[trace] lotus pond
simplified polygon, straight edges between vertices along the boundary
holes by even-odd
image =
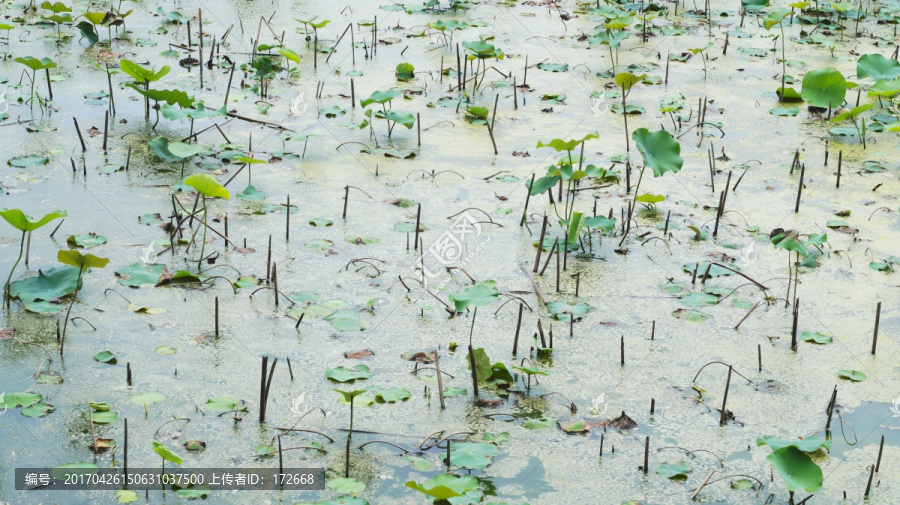
[[[0,85],[2,179],[0,269],[5,276],[0,342],[0,503],[21,504],[127,503],[428,504],[896,503],[900,492],[900,198],[900,67],[896,34],[900,5],[896,0],[788,3],[784,0],[597,2],[429,0],[425,2],[67,1],[2,2]],[[15,468],[56,468],[60,471],[160,468],[325,468],[324,491],[224,490],[201,486],[71,491],[16,487]]]

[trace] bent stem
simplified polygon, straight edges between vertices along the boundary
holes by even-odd
[[[11,291],[10,284],[11,278],[21,259],[23,255],[25,240],[26,231],[22,230],[22,238],[20,246],[20,250],[19,255],[16,261],[11,270],[6,283],[4,292],[6,297],[7,308],[9,308],[11,300]]]

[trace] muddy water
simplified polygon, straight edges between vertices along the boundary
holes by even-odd
[[[799,437],[822,432],[832,388],[839,385],[832,455],[816,457],[826,476],[819,503],[861,497],[882,436],[886,448],[869,502],[890,504],[898,491],[898,419],[889,407],[900,393],[896,278],[868,266],[900,252],[896,133],[872,133],[865,151],[853,137],[835,137],[801,105],[798,117],[772,116],[780,70],[771,36],[749,16],[743,25],[750,38],[730,37],[727,55],[721,54],[725,35],[741,22],[734,9],[717,17],[705,80],[700,58],[670,63],[668,85],[638,85],[627,99],[646,111],[629,117],[627,128],[672,129],[671,119],[657,112],[663,96],[682,93],[685,117],[696,118],[698,97],[708,99],[707,121],[721,122],[723,129],[679,130],[684,167],[679,174],[644,178],[640,191],[666,195],[656,218],[640,212],[620,255],[619,236],[593,239],[593,259],[568,258],[556,292],[555,260],[537,283],[547,301],[585,302],[593,310],[573,325],[553,320],[534,293],[520,295],[527,303],[517,357],[510,356],[518,312],[512,303],[479,309],[473,343],[509,367],[527,355],[538,318],[555,332],[552,360],[536,363],[547,375],[527,391],[524,376],[507,396],[488,386],[480,396],[505,400],[496,408],[474,407],[465,350],[472,314],[453,319],[414,279],[420,255],[394,225],[415,222],[417,207],[399,208],[384,201],[405,198],[422,204],[423,244],[428,249],[465,209],[478,208],[499,225],[481,223],[479,237],[469,237],[466,271],[478,281],[494,279],[501,292],[534,291],[529,279],[543,212],[551,216],[550,236],[563,233],[544,194],[530,199],[528,227],[518,227],[526,192],[523,182],[558,156],[536,142],[599,133],[584,149],[587,162],[609,167],[626,149],[623,116],[592,111],[590,96],[612,80],[595,75],[611,67],[607,49],[577,40],[579,33],[595,34],[598,20],[583,11],[565,23],[539,6],[481,6],[451,17],[364,7],[301,2],[198,4],[138,3],[112,53],[174,70],[153,88],[179,87],[218,108],[228,83],[228,69],[204,69],[204,86],[171,57],[159,56],[169,42],[187,44],[186,29],[153,14],[159,6],[187,14],[203,8],[206,38],[235,25],[221,52],[244,64],[261,17],[278,10],[271,27],[303,56],[299,78],[271,82],[266,113],[251,89],[239,90],[237,71],[228,107],[241,115],[285,126],[287,133],[233,118],[221,128],[232,143],[262,159],[282,160],[252,167],[252,186],[268,195],[264,201],[209,201],[210,217],[228,213],[229,238],[256,251],[241,255],[214,236],[205,250],[222,252],[212,272],[234,281],[238,274],[265,276],[269,235],[280,291],[340,300],[361,311],[362,331],[337,331],[327,321],[306,316],[298,328],[269,290],[231,289],[223,279],[204,289],[119,285],[113,271],[138,262],[146,245],[168,237],[159,227],[139,224],[138,215],[171,213],[172,186],[181,180],[181,164],[167,165],[149,153],[144,139],[161,135],[177,141],[189,135],[189,122],[161,119],[153,132],[123,74],[114,74],[116,113],[110,121],[109,151],[102,153],[102,135],[87,138],[86,177],[70,117],[102,131],[106,105],[87,104],[83,95],[107,89],[104,75],[93,67],[99,48],[86,52],[75,37],[57,44],[50,28],[13,29],[11,51],[58,60],[52,113],[11,102],[7,124],[24,119],[56,131],[27,132],[24,125],[6,126],[5,159],[63,149],[44,166],[3,169],[4,206],[35,214],[62,207],[69,215],[51,240],[52,225],[33,234],[28,268],[19,265],[16,279],[53,267],[67,236],[94,231],[109,241],[86,252],[110,258],[109,267],[88,273],[71,315],[86,318],[70,324],[63,359],[58,356],[54,316],[31,314],[15,301],[2,326],[17,328],[15,337],[0,341],[0,392],[38,391],[57,410],[37,420],[12,409],[1,417],[0,500],[12,503],[83,503],[115,500],[113,492],[14,491],[13,468],[89,461],[103,467],[122,466],[122,452],[91,455],[87,403],[108,402],[120,421],[95,427],[98,436],[123,441],[123,418],[129,419],[129,466],[157,467],[152,439],[176,449],[188,467],[276,466],[276,458],[253,458],[279,427],[293,424],[291,404],[304,391],[307,405],[326,410],[302,422],[336,439],[325,456],[299,450],[284,453],[285,465],[328,468],[329,476],[342,476],[348,411],[324,376],[326,369],[357,364],[343,353],[371,349],[372,379],[355,385],[407,388],[409,401],[357,409],[353,428],[384,433],[354,435],[354,446],[380,438],[411,449],[432,432],[510,433],[490,467],[473,471],[489,501],[516,503],[672,503],[688,498],[712,468],[718,477],[747,473],[765,483],[763,492],[730,490],[727,479],[710,485],[697,498],[706,503],[758,503],[772,492],[779,503],[788,501],[783,482],[769,480],[768,448],[754,446],[757,436]],[[429,22],[452,18],[486,23],[454,33],[454,43],[487,37],[508,56],[492,65],[522,84],[524,62],[568,63],[567,73],[530,68],[514,109],[512,88],[489,85],[506,79],[492,71],[472,100],[489,109],[500,95],[494,130],[497,156],[485,126],[470,125],[454,107],[434,106],[456,77],[438,75],[455,57],[437,35],[406,38]],[[373,503],[427,503],[404,482],[425,480],[442,471],[441,453],[427,452],[432,471],[419,471],[395,448],[375,443],[352,453],[351,475],[368,486],[359,496]],[[799,330],[832,335],[832,344],[790,347],[792,308],[786,306],[789,258],[766,239],[775,227],[829,235],[817,268],[801,268]],[[683,36],[655,34],[642,44],[638,30],[619,49],[619,65],[642,64],[640,72],[664,79],[667,51],[674,55],[708,44],[707,28],[697,20],[669,14],[660,27],[680,26]],[[415,90],[393,104],[398,111],[420,113],[422,133],[398,126],[388,140],[383,119],[373,122],[379,147],[417,153],[411,160],[362,153],[360,143],[376,147],[369,131],[344,127],[364,120],[362,107],[349,105],[351,69],[357,98],[394,87]],[[319,53],[316,70],[295,20],[316,16],[334,21],[318,31],[323,45],[337,40],[347,23],[379,18],[379,54],[367,60],[359,47],[352,65],[346,37],[328,63]],[[589,415],[591,400],[604,393],[603,418],[625,412],[639,424],[631,433],[605,432],[603,458],[599,457],[601,432],[570,436],[555,426],[526,430],[523,418],[484,416],[498,411],[568,424]],[[840,43],[833,58],[824,47],[788,44],[789,73],[798,81],[807,70],[832,66],[855,78],[855,55],[875,51],[872,37]],[[440,347],[446,386],[470,389],[441,410],[434,384],[418,379],[400,353]],[[673,311],[691,308],[658,287],[672,281],[688,292],[708,287],[738,289],[718,305],[693,308],[712,317],[702,323],[674,317]],[[629,198],[622,184],[577,194],[576,211],[620,214]],[[767,291],[734,274],[692,283],[681,266],[724,254]],[[278,357],[265,425],[257,423],[260,357]],[[243,398],[250,409],[240,422],[204,409],[208,397]],[[185,173],[214,173],[223,184],[240,167],[209,156],[188,164]],[[268,492],[251,495],[267,504],[326,500],[335,492]],[[741,181],[713,240],[714,207],[731,170]],[[728,368],[710,364],[693,383],[695,372],[710,361],[726,362],[750,381],[733,374],[727,404],[735,420],[718,426]],[[181,247],[158,258],[170,271],[196,270],[196,249],[186,258]],[[694,469],[684,484],[654,474],[659,465],[684,460]],[[5,227],[1,269],[11,268],[19,249],[19,234]],[[797,148],[806,166],[800,213],[793,212],[800,175],[789,168]],[[6,60],[7,100],[28,90],[15,88],[23,66]],[[355,258],[377,258],[382,273],[374,277],[345,265]],[[290,240],[286,240],[284,212],[258,214],[263,205],[285,203],[291,195]],[[416,80],[398,84],[392,70],[403,60],[416,66]],[[33,378],[39,366],[63,374],[60,385],[38,385]],[[215,491],[213,503],[245,503],[250,492]],[[130,399],[142,392],[159,392],[167,398],[145,410]],[[469,286],[469,278],[456,269],[439,298]],[[877,302],[883,302],[877,355],[869,354]],[[110,287],[139,306],[167,309],[163,315],[136,314]],[[220,338],[199,343],[196,337],[214,332],[214,299],[219,298]],[[218,151],[225,139],[210,130],[199,137],[201,145]],[[869,379],[855,384],[837,377],[840,369],[862,370]],[[282,438],[288,447],[325,439],[300,433]],[[207,451],[190,455],[180,445],[191,438],[206,441]],[[706,152],[712,144],[719,159],[712,191]],[[228,185],[233,197],[249,185],[247,168]],[[118,365],[99,364],[91,357],[107,349],[118,356]],[[845,219],[857,234],[825,228],[830,219]],[[293,117],[288,107],[301,92],[308,110]],[[332,241],[331,254],[305,247],[317,238]],[[733,307],[734,299],[761,305],[734,331],[749,309]],[[151,503],[180,502],[174,493],[152,492]],[[860,26],[889,39],[888,27],[864,20]],[[646,437],[650,437],[649,475],[640,471]],[[130,170],[104,173],[101,167],[124,164],[131,145]],[[834,187],[838,151],[843,151],[841,188]],[[660,227],[671,210],[671,236],[664,244]],[[347,219],[341,219],[347,184],[363,190],[350,192]],[[539,100],[544,94],[566,94],[564,105]],[[709,238],[696,242],[688,225],[708,230]],[[316,112],[334,106],[346,111],[334,119]],[[865,161],[878,161],[886,170],[866,173]],[[41,343],[54,358],[48,365],[40,348],[20,342]],[[308,225],[316,217],[334,221],[328,228]],[[125,383],[125,362],[132,364],[133,385]],[[374,237],[378,243],[355,245],[355,237]],[[620,365],[620,339],[625,336],[625,366]],[[561,396],[561,392],[579,407],[574,415]],[[187,208],[194,195],[175,192]],[[314,99],[318,81],[326,82],[321,99]],[[161,345],[178,349],[169,356],[156,351]],[[640,166],[640,156],[631,145],[631,163]],[[275,43],[264,25],[261,42]],[[307,144],[287,139],[312,134]],[[575,273],[580,273],[579,297],[575,299]],[[363,26],[355,40],[372,35]]]

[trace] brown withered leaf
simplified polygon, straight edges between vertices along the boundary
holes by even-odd
[[[502,405],[503,401],[498,399],[491,399],[479,398],[475,403],[476,406],[489,408],[493,408]]]
[[[96,453],[104,452],[110,449],[114,444],[114,440],[106,438],[96,438],[94,443],[87,446]]]
[[[362,349],[362,350],[350,353],[349,351],[344,353],[345,358],[350,359],[362,359],[374,355],[374,352],[368,349]]]

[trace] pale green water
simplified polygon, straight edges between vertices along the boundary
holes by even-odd
[[[68,236],[96,231],[109,242],[86,252],[111,259],[108,267],[87,274],[72,313],[93,323],[70,322],[64,358],[59,359],[54,317],[29,313],[15,300],[1,325],[18,329],[15,337],[0,341],[0,392],[37,392],[57,410],[37,420],[12,409],[0,418],[0,501],[11,503],[114,503],[114,492],[14,491],[13,468],[91,461],[102,467],[121,466],[121,452],[91,455],[88,402],[109,402],[120,420],[96,428],[97,435],[122,441],[124,417],[129,419],[129,467],[159,465],[150,444],[158,427],[175,416],[192,420],[167,425],[155,439],[177,450],[187,467],[277,466],[277,458],[253,459],[254,450],[274,436],[274,427],[292,425],[292,400],[305,391],[307,403],[329,412],[302,422],[337,439],[324,456],[285,451],[285,465],[328,468],[330,476],[343,475],[343,442],[350,415],[324,376],[326,369],[365,363],[375,375],[355,386],[406,387],[409,401],[357,409],[353,427],[410,449],[436,430],[510,434],[488,468],[473,471],[490,503],[682,503],[715,467],[714,478],[746,473],[764,481],[762,492],[730,490],[727,478],[702,490],[701,503],[761,503],[773,492],[775,504],[788,502],[781,479],[769,480],[768,448],[755,446],[757,436],[800,437],[822,429],[831,389],[837,383],[840,411],[861,442],[846,446],[835,418],[832,454],[817,458],[826,479],[810,503],[860,502],[882,434],[886,445],[869,503],[895,503],[899,492],[898,419],[889,407],[900,394],[896,273],[875,272],[868,264],[900,253],[896,133],[873,133],[865,151],[854,138],[831,136],[823,121],[809,119],[804,105],[796,118],[772,116],[781,65],[773,54],[752,58],[738,48],[770,49],[774,43],[750,15],[743,27],[753,38],[730,37],[727,55],[721,55],[725,34],[741,22],[734,3],[722,5],[705,81],[701,61],[671,62],[668,85],[637,86],[627,102],[647,110],[628,119],[629,130],[673,126],[658,110],[662,96],[680,91],[695,114],[698,97],[709,97],[707,120],[723,123],[724,139],[711,127],[703,141],[692,130],[681,137],[682,172],[643,180],[641,192],[662,193],[661,219],[639,216],[625,255],[615,254],[620,236],[594,241],[595,261],[569,259],[557,294],[552,264],[538,283],[547,301],[585,302],[593,308],[568,339],[567,323],[557,322],[552,362],[539,362],[548,375],[526,395],[524,376],[503,406],[474,407],[465,350],[469,318],[448,319],[442,305],[414,282],[417,259],[394,224],[414,221],[416,208],[398,208],[384,201],[405,197],[421,203],[426,249],[454,222],[447,217],[474,206],[504,226],[483,225],[469,250],[490,239],[464,267],[478,281],[494,279],[501,292],[533,290],[529,280],[541,213],[553,214],[545,194],[530,198],[528,229],[518,227],[526,191],[521,182],[551,163],[553,150],[535,148],[536,142],[600,132],[584,149],[587,161],[609,167],[611,157],[625,153],[621,115],[593,113],[589,94],[612,80],[595,76],[610,67],[607,49],[576,40],[580,33],[595,34],[598,22],[583,11],[563,25],[557,12],[529,5],[484,5],[453,16],[403,12],[330,3],[126,3],[128,36],[157,43],[146,47],[117,38],[111,50],[124,58],[174,67],[153,89],[180,88],[216,107],[222,105],[229,71],[204,68],[204,87],[172,57],[159,56],[173,38],[186,45],[185,27],[164,25],[156,7],[188,14],[203,8],[206,39],[235,25],[221,53],[246,64],[260,17],[276,13],[271,25],[303,59],[296,82],[272,81],[266,115],[257,108],[253,91],[238,89],[241,73],[236,71],[228,109],[312,136],[302,161],[303,142],[281,140],[276,130],[233,119],[221,128],[233,143],[252,146],[257,159],[290,150],[295,158],[253,167],[253,186],[269,195],[264,202],[210,201],[210,216],[228,212],[230,238],[257,250],[252,255],[226,251],[218,259],[245,274],[264,277],[269,234],[281,292],[311,292],[361,309],[375,298],[375,313],[361,312],[364,332],[336,331],[327,321],[306,317],[300,325],[273,306],[271,291],[231,290],[221,278],[208,289],[121,286],[113,272],[139,261],[148,243],[168,237],[159,227],[138,224],[138,215],[171,213],[171,185],[181,181],[180,164],[167,165],[148,153],[145,137],[162,135],[177,141],[189,135],[189,122],[161,119],[154,133],[123,74],[114,75],[117,114],[110,120],[109,155],[102,155],[102,136],[87,137],[87,181],[81,172],[81,149],[70,118],[75,114],[83,130],[102,127],[106,105],[87,105],[83,95],[107,89],[105,75],[92,67],[102,46],[86,52],[77,34],[57,47],[50,28],[12,29],[11,52],[56,60],[53,112],[11,102],[5,124],[27,119],[58,130],[31,134],[24,125],[2,126],[4,159],[64,149],[45,166],[4,168],[2,206],[35,215],[61,207],[69,214],[53,239],[47,238],[57,221],[32,234],[29,268],[20,263],[15,279],[57,266],[56,255]],[[502,76],[491,71],[474,101],[490,109],[500,94],[495,126],[496,157],[486,127],[470,125],[454,109],[427,105],[458,93],[447,90],[455,75],[436,83],[441,66],[456,60],[436,36],[406,38],[429,22],[452,18],[487,23],[454,33],[454,43],[489,35],[508,58],[490,63],[522,84],[524,62],[569,63],[569,72],[553,73],[531,67],[516,110],[510,88],[487,87]],[[434,470],[420,473],[396,449],[377,444],[355,449],[375,436],[355,434],[350,475],[368,485],[359,497],[373,503],[427,503],[427,498],[403,485],[441,474],[441,450],[422,454]],[[692,289],[682,265],[725,253],[781,301],[757,309],[734,331],[747,309],[732,308],[731,299],[763,302],[761,292],[739,276],[711,278],[705,285],[741,289],[719,305],[697,309],[713,317],[703,324],[675,318],[672,311],[687,306],[657,287],[671,280]],[[801,269],[799,330],[833,335],[834,343],[820,346],[800,341],[797,353],[790,352],[791,308],[784,308],[788,260],[763,237],[753,243],[746,225],[829,234],[816,269]],[[422,115],[421,149],[416,130],[397,127],[389,142],[383,119],[373,123],[379,146],[418,152],[406,160],[359,153],[359,141],[375,147],[368,131],[341,127],[365,118],[359,103],[350,108],[350,70],[355,68],[356,101],[377,90],[423,88],[392,104],[397,110]],[[539,314],[546,330],[552,321],[535,294],[529,292],[517,359],[510,355],[517,314],[512,302],[493,316],[499,304],[480,309],[473,341],[509,367],[526,356]],[[333,21],[319,31],[321,43],[336,40],[347,25],[378,17],[380,46],[371,60],[359,48],[352,66],[347,35],[327,65],[319,53],[317,70],[293,19],[315,16]],[[567,435],[556,426],[534,430],[484,414],[510,412],[546,417],[565,425],[584,418],[599,393],[605,393],[606,418],[625,410],[640,426],[627,435],[608,430],[599,460],[600,434]],[[676,54],[707,44],[707,29],[679,16],[685,36],[658,34],[642,45],[638,29],[619,49],[620,64],[647,64],[646,73],[663,79],[666,51]],[[890,55],[894,46],[873,48],[876,37],[839,44],[833,59],[825,48],[791,44],[787,59],[806,63],[787,70],[799,81],[805,71],[831,65],[855,79],[856,52]],[[470,389],[467,395],[448,399],[444,412],[400,354],[440,347],[443,370],[455,376],[443,385]],[[776,381],[772,390],[732,377],[727,406],[741,424],[718,425],[726,368],[712,364],[697,379],[709,409],[694,401],[691,378],[709,361],[725,361],[755,382]],[[213,492],[210,503],[295,503],[336,497],[331,492]],[[729,202],[716,241],[711,238],[715,206],[730,169],[755,158]],[[215,395],[245,399],[249,408],[240,422],[197,410]],[[258,422],[260,356],[278,357],[265,425]],[[622,184],[594,191],[598,213],[619,212],[629,199]],[[659,239],[642,244],[633,237],[656,229],[670,209],[675,225],[669,251]],[[686,484],[654,474],[660,463],[682,460],[694,468]],[[4,223],[1,272],[13,267],[20,234]],[[799,176],[788,169],[798,146],[806,169],[801,211],[793,213]],[[378,278],[342,268],[349,260],[362,257],[383,260]],[[290,241],[284,241],[284,213],[253,214],[263,204],[282,204],[291,195]],[[710,142],[731,159],[717,161],[716,193],[710,189],[706,154]],[[197,268],[179,250],[158,256],[171,272]],[[223,183],[240,167],[207,157],[208,167],[188,166],[186,174],[226,168]],[[40,365],[63,374],[61,385],[36,384],[33,375]],[[194,337],[212,332],[214,297],[220,304],[220,339],[199,344]],[[401,85],[392,73],[400,61],[414,64],[417,79]],[[144,391],[167,397],[145,411],[130,400]],[[137,305],[168,309],[161,315],[134,314],[113,288]],[[877,353],[870,356],[876,302],[883,302]],[[892,40],[891,26],[864,19],[859,26]],[[0,71],[13,85],[25,67],[9,59]],[[843,219],[860,232],[854,236],[824,227],[830,219]],[[858,383],[837,379],[839,369],[863,370],[869,379]],[[309,109],[298,117],[288,116],[292,98],[302,92]],[[287,447],[325,440],[300,433],[282,438]],[[187,439],[203,439],[208,450],[191,455],[180,445]],[[130,169],[103,175],[99,167],[125,164],[129,144],[133,148]],[[334,255],[303,247],[313,239],[330,239]],[[199,136],[200,145],[219,148],[224,139],[212,130]],[[98,364],[92,356],[107,349],[118,356],[118,365]],[[348,183],[367,192],[351,191],[347,219],[341,220],[344,188]],[[441,300],[470,284],[458,271]],[[233,197],[248,185],[246,169],[228,185]],[[838,150],[844,150],[841,189],[833,187]],[[645,436],[651,437],[649,476],[641,472]],[[152,492],[149,503],[181,502],[173,493]],[[708,227],[710,238],[694,242],[687,225]],[[591,213],[593,200],[580,191],[575,210]],[[741,263],[741,251],[752,242],[758,257],[752,264]],[[376,354],[361,361],[344,359],[344,353],[365,349]],[[565,106],[539,100],[543,94],[566,94]],[[336,105],[347,112],[333,119],[315,113]],[[669,446],[714,451],[690,458]],[[21,341],[40,343],[52,354],[53,363],[41,363],[44,352]],[[573,415],[561,397],[540,395],[560,391],[579,407]],[[864,161],[879,161],[886,171],[863,172]],[[620,367],[619,338],[626,336],[626,365]],[[210,271],[234,281],[238,273],[225,267]],[[517,181],[483,180],[502,170]],[[125,384],[125,362],[132,363],[134,386]],[[357,236],[378,238],[367,246],[347,242]],[[415,170],[460,172],[424,178]],[[311,227],[314,217],[333,220],[331,227]],[[824,167],[824,138],[830,138],[829,165]],[[45,96],[47,83],[39,71],[36,88]],[[226,249],[214,235],[206,251]],[[757,374],[757,345],[762,345],[763,371]],[[316,82],[325,80],[323,97],[315,100]],[[497,389],[485,387],[480,396],[497,399]],[[172,356],[155,352],[162,345],[178,349]],[[581,273],[579,299],[574,297],[576,271]],[[262,43],[276,43],[263,25]],[[413,292],[394,282],[401,274]],[[356,42],[372,34],[361,26]],[[176,194],[186,207],[194,196]],[[7,101],[23,91],[9,88]],[[632,163],[641,163],[632,143]],[[79,165],[73,176],[68,157]]]

